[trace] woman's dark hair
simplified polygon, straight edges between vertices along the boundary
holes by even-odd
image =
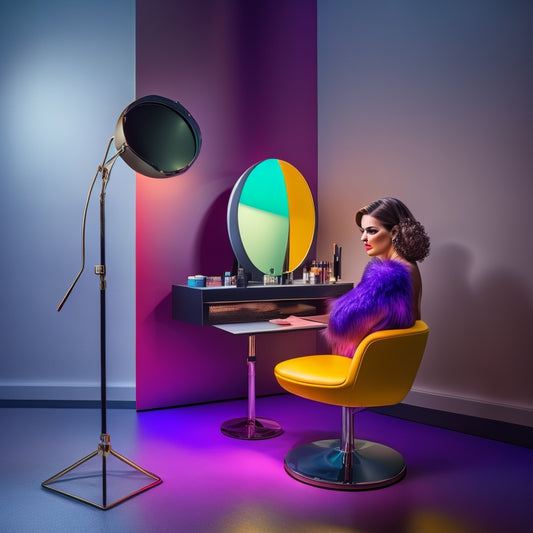
[[[422,224],[416,220],[409,209],[399,199],[387,197],[377,200],[363,207],[356,212],[355,219],[357,225],[361,228],[361,220],[364,215],[370,215],[378,220],[388,231],[392,230],[394,226],[398,226],[398,233],[393,240],[393,245],[396,252],[408,261],[412,262],[421,261],[429,255],[430,245],[430,240]]]

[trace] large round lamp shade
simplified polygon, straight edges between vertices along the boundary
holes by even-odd
[[[201,147],[201,135],[198,125],[189,112],[178,102],[160,96],[150,95],[139,99],[128,105],[121,114],[117,122],[115,133],[115,145],[117,150],[121,151],[121,157],[132,169],[148,177],[159,178],[173,177],[187,170],[197,158]]]

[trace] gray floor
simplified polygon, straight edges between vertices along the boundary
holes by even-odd
[[[340,424],[340,409],[285,395],[257,399],[257,415],[277,419],[286,431],[275,439],[250,442],[223,437],[219,428],[225,419],[246,415],[246,402],[238,401],[139,413],[131,409],[109,409],[107,426],[113,449],[163,479],[163,483],[105,511],[41,488],[42,482],[97,448],[100,432],[100,410],[88,409],[0,408],[2,479],[0,532],[78,532],[304,533],[472,533],[524,533],[533,531],[533,498],[531,494],[533,450],[365,411],[357,415],[357,435],[393,446],[403,454],[409,467],[405,479],[387,488],[361,492],[345,492],[321,489],[297,482],[283,471],[283,456],[293,446],[308,441],[335,437]]]

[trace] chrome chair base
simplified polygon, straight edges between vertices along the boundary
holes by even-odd
[[[339,438],[314,442],[299,446],[291,450],[285,457],[285,469],[289,475],[304,483],[320,487],[341,490],[365,490],[388,486],[402,479],[406,471],[406,464],[401,454],[393,449],[381,444],[358,439],[354,439],[354,450],[351,455],[351,463],[345,452],[341,451]]]
[[[261,440],[276,437],[282,434],[283,430],[280,425],[276,421],[259,417],[253,419],[246,417],[242,417],[229,420],[225,422],[221,425],[221,432],[225,435],[233,438],[245,440]]]

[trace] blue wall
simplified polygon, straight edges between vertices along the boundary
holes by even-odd
[[[125,106],[134,99],[134,0],[34,1],[10,3],[9,8],[3,7],[0,22],[0,159],[2,166],[0,185],[0,239],[2,251],[0,277],[2,281],[0,383],[0,398],[56,398],[96,397],[99,383],[99,287],[92,268],[99,263],[98,189],[91,201],[87,230],[87,262],[84,274],[61,312],[56,312],[57,305],[79,269],[81,262],[81,216],[90,182],[103,157],[107,142],[114,132],[116,120]],[[115,166],[107,192],[108,296],[108,381],[111,387],[129,387],[125,394],[132,398],[135,379],[134,290],[135,174],[120,160]],[[112,393],[121,396],[121,388]]]

